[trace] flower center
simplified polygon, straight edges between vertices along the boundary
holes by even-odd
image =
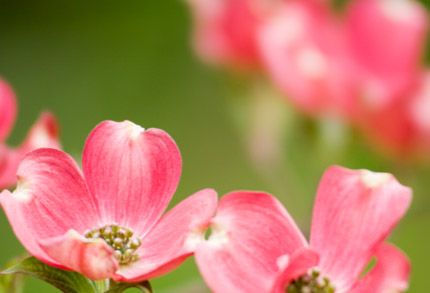
[[[129,228],[125,228],[117,223],[114,223],[106,225],[100,227],[85,231],[84,236],[90,239],[102,239],[113,248],[115,249],[114,256],[119,262],[121,264],[125,264],[136,261],[138,259],[138,255],[135,252],[137,248],[141,246],[141,240],[138,238],[132,238],[133,234],[133,230]]]
[[[306,273],[295,280],[289,283],[286,289],[286,293],[331,293],[335,292],[335,286],[331,285],[329,279],[326,277],[322,277],[318,268],[313,268]]]

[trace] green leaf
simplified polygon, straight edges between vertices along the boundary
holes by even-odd
[[[109,279],[105,279],[103,280],[93,281],[93,283],[96,289],[96,292],[104,292],[108,290],[111,282]]]
[[[20,275],[2,275],[4,276],[0,276],[0,292],[7,293],[22,293],[23,291],[23,285],[25,277],[26,276]]]
[[[149,282],[150,281],[142,281],[144,282],[136,283],[115,283],[111,284],[110,289],[104,293],[120,293],[130,288],[136,288],[141,290],[141,292],[152,293],[153,293],[152,288]]]
[[[18,274],[14,274],[12,275],[0,275],[0,292],[7,293],[22,293],[23,291],[23,287],[25,276],[21,274],[17,275]],[[24,257],[17,257],[8,262],[5,268],[5,269],[11,267],[16,264],[22,261]]]
[[[95,288],[93,282],[82,275],[78,273],[64,270],[52,267],[43,263],[34,257],[30,257],[15,265],[0,272],[1,275],[18,274],[22,274],[29,275],[42,280],[52,285],[66,293],[97,293]]]

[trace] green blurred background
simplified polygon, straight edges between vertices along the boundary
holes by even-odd
[[[132,0],[128,1],[62,1],[44,0],[34,1],[0,0],[0,75],[11,83],[17,95],[19,106],[16,124],[8,143],[18,145],[40,112],[48,109],[57,115],[61,128],[61,138],[64,150],[79,160],[86,137],[94,126],[103,120],[130,120],[146,128],[155,127],[164,129],[175,139],[181,151],[183,160],[183,172],[180,184],[171,205],[203,188],[211,187],[217,190],[220,196],[230,191],[240,189],[268,191],[278,196],[305,232],[309,230],[313,200],[322,173],[330,164],[338,164],[351,168],[363,168],[394,173],[402,183],[414,187],[414,202],[407,215],[396,228],[390,239],[408,254],[413,264],[410,292],[428,292],[427,274],[430,261],[428,246],[430,242],[430,194],[429,190],[430,168],[424,165],[399,162],[380,156],[354,133],[344,146],[346,151],[334,154],[326,155],[320,141],[314,138],[319,126],[288,109],[287,103],[280,102],[288,114],[288,132],[285,136],[283,158],[285,165],[280,174],[264,174],[250,162],[241,124],[235,116],[238,112],[237,106],[246,102],[237,92],[244,92],[242,83],[226,78],[225,72],[206,66],[195,57],[189,45],[191,22],[186,5],[181,1]],[[207,292],[206,288],[200,278],[192,258],[176,271],[152,281],[155,292]],[[0,249],[0,264],[4,265],[12,257],[25,251],[14,236],[4,215],[0,213],[1,240]],[[25,292],[57,292],[57,290],[29,277]]]

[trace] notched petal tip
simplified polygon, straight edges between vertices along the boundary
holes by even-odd
[[[23,203],[30,202],[33,197],[32,191],[30,185],[28,181],[18,176],[18,179],[16,189],[12,192],[6,189],[1,192],[0,195],[0,203],[5,205],[5,201],[18,200],[22,202]]]
[[[127,133],[128,133],[131,140],[133,141],[137,139],[145,130],[146,129],[130,121],[126,120],[122,122],[126,127]]]
[[[393,177],[391,174],[387,173],[378,172],[374,172],[367,170],[361,170],[361,175],[360,177],[364,185],[369,188],[376,188],[388,182]]]
[[[198,245],[200,243],[205,240],[205,236],[206,230],[205,228],[197,228],[199,229],[195,229],[190,232],[185,236],[184,245],[185,248],[190,251],[194,251]]]
[[[215,212],[217,204],[218,198],[217,192],[213,189],[207,188],[196,193],[193,197],[200,197],[207,203],[201,206],[199,210],[201,211],[206,208],[210,207],[207,212],[205,217],[203,217],[193,223],[189,227],[189,231],[185,237],[184,246],[190,251],[195,251],[198,244],[205,240],[205,236],[210,225],[212,225],[212,218]],[[212,228],[212,234],[213,232],[213,226]]]
[[[370,190],[375,190],[379,189],[384,190],[382,189],[392,190],[391,194],[398,194],[409,202],[411,201],[412,195],[412,189],[399,183],[397,179],[390,173],[374,172],[367,170],[359,170],[360,174],[360,179],[364,186]]]
[[[33,196],[32,190],[29,181],[28,181],[23,178],[19,176],[18,175],[17,186],[16,188],[11,195],[16,199],[26,202],[30,202],[32,200]]]
[[[30,130],[24,142],[20,147],[20,151],[23,155],[36,149],[43,148],[49,148],[60,149],[61,147],[58,137],[59,137],[59,128],[58,123],[55,117],[52,113],[46,111],[41,113],[37,121],[33,125]]]
[[[366,188],[373,189],[380,187],[390,182],[397,182],[400,186],[405,187],[398,183],[396,179],[392,174],[384,172],[376,172],[365,169],[356,170],[343,167],[337,165],[333,165],[326,170],[324,174],[323,179],[327,179],[329,178],[341,181],[346,179],[351,176],[353,177],[358,175],[361,182]]]
[[[208,244],[215,248],[221,248],[230,243],[230,237],[228,229],[222,223],[218,223],[214,220],[211,225],[211,233],[207,241]]]
[[[146,129],[137,124],[133,123],[132,121],[126,120],[119,122],[110,120],[106,120],[101,122],[93,129],[92,133],[99,129],[99,128],[106,129],[123,129],[132,141],[133,140],[137,139],[140,135],[146,131]]]

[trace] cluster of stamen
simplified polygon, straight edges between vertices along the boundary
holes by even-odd
[[[137,248],[139,248],[141,244],[141,240],[138,238],[132,238],[133,234],[133,230],[129,228],[125,228],[117,223],[106,225],[100,227],[85,231],[84,236],[90,239],[97,239],[99,238],[105,240],[107,244],[108,244],[115,249],[114,256],[119,262],[120,264],[124,264],[132,262],[137,260],[138,256],[135,252]]]
[[[320,272],[318,268],[313,268],[306,273],[295,280],[290,282],[286,289],[286,293],[332,293],[336,291],[333,285],[331,285],[329,279],[326,277],[321,276]]]

